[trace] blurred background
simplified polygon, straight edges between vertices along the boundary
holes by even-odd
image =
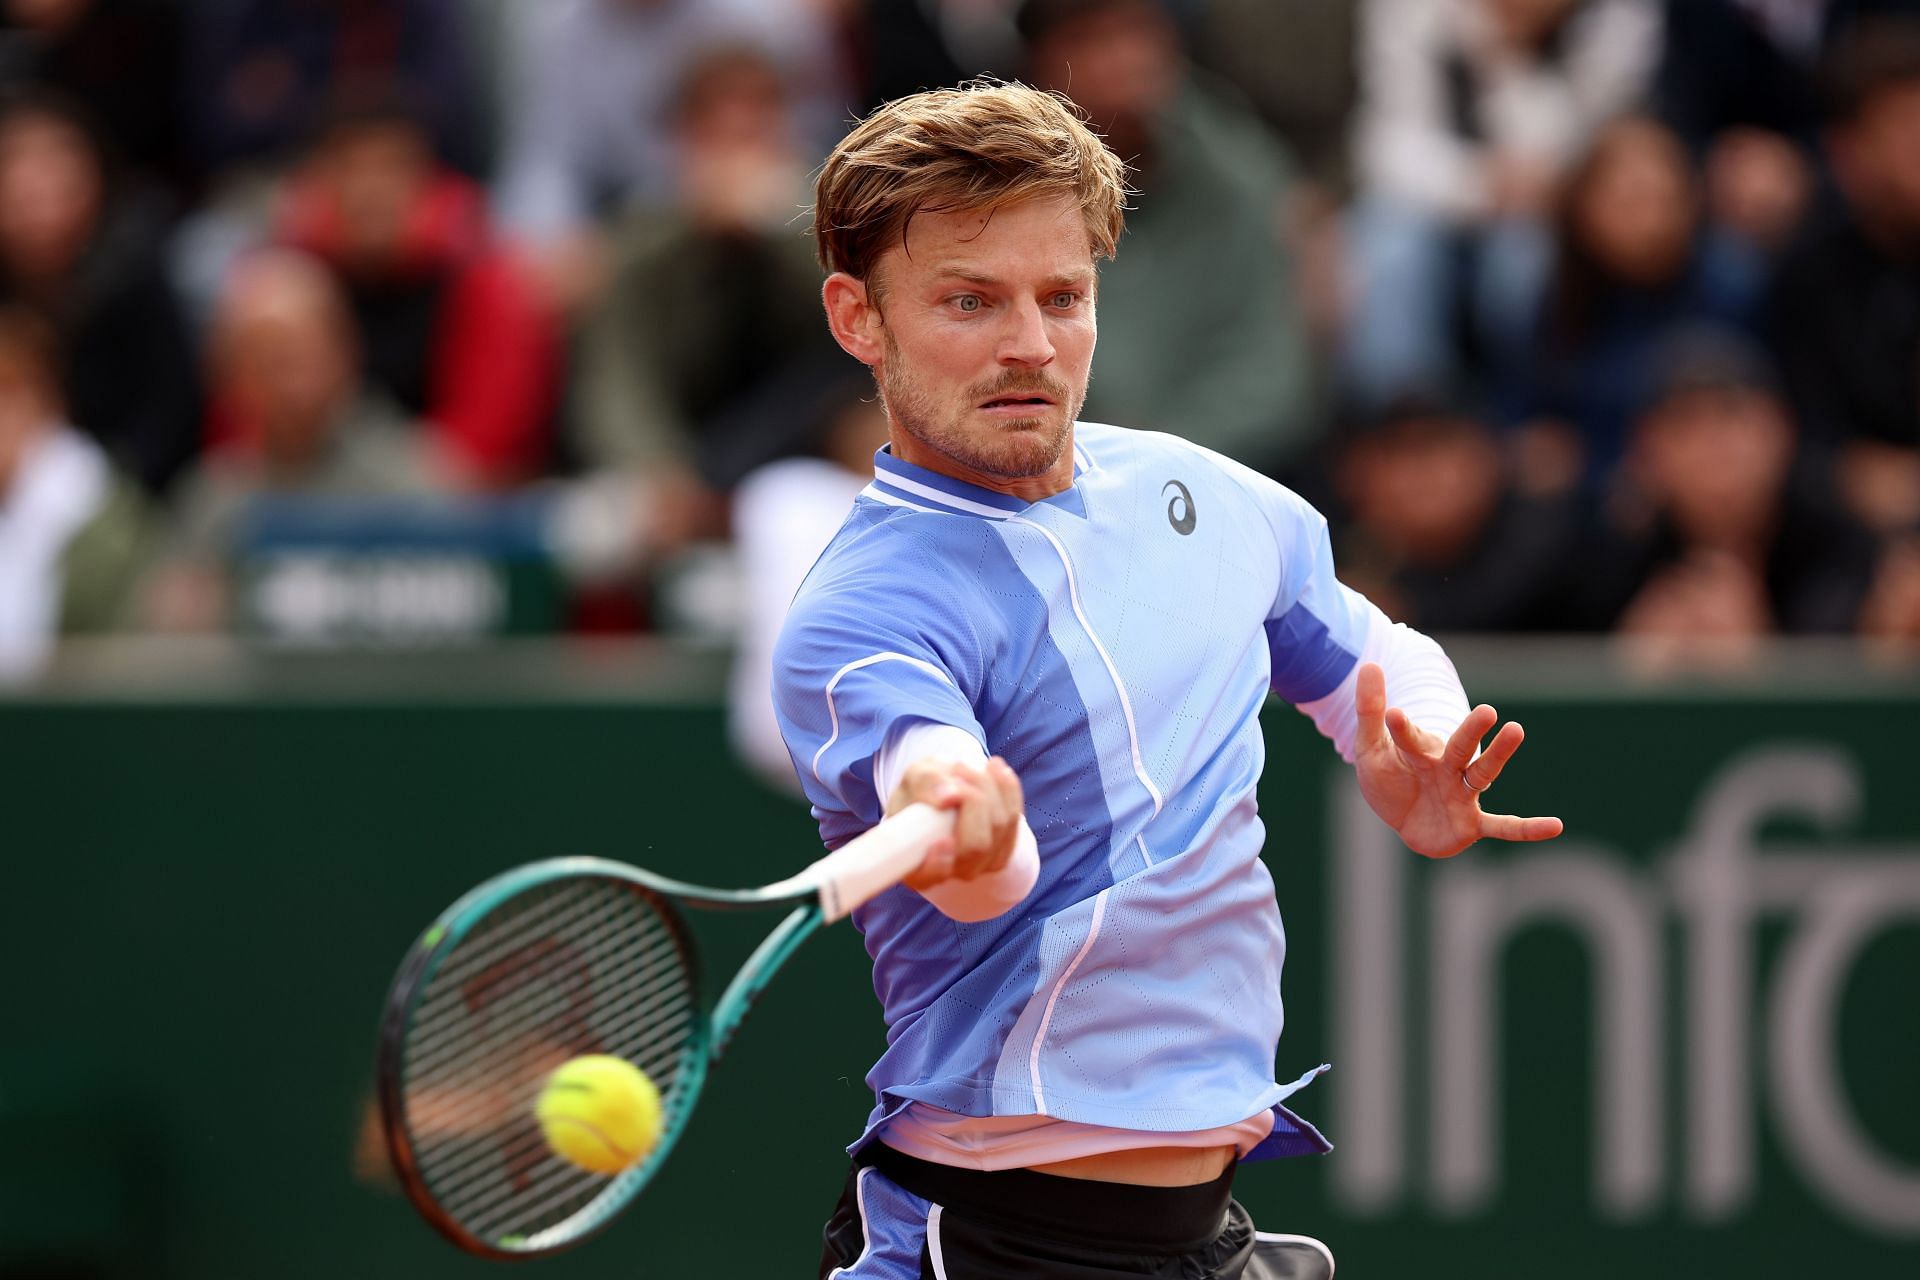
[[[766,701],[768,653],[787,599],[851,502],[886,430],[868,379],[827,337],[805,212],[811,175],[850,121],[889,96],[989,73],[1068,92],[1133,168],[1128,234],[1104,275],[1088,418],[1184,434],[1284,480],[1327,512],[1343,577],[1398,619],[1447,638],[1475,694],[1525,718],[1533,741],[1502,787],[1513,809],[1567,817],[1559,846],[1409,866],[1357,815],[1338,763],[1286,707],[1268,713],[1270,850],[1293,945],[1282,1069],[1337,1063],[1302,1110],[1329,1128],[1334,1157],[1246,1171],[1243,1194],[1267,1229],[1324,1235],[1355,1274],[1618,1275],[1904,1275],[1920,1265],[1919,793],[1908,757],[1920,702],[1920,0],[0,0],[0,847],[13,874],[0,917],[0,1277],[473,1275],[412,1218],[386,1177],[365,1109],[377,1001],[412,933],[467,884],[518,860],[585,851],[742,885],[788,873],[816,844]],[[880,1035],[857,938],[824,937],[750,1024],[682,1154],[633,1217],[555,1275],[716,1274],[711,1248],[749,1205],[787,1274],[809,1274]]]

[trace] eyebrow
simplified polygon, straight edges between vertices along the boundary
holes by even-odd
[[[936,278],[955,279],[987,287],[998,287],[1003,284],[999,279],[957,264],[944,264],[936,267],[934,273]],[[1097,278],[1095,272],[1090,269],[1052,275],[1042,282],[1042,286],[1049,289],[1078,287],[1084,287]]]

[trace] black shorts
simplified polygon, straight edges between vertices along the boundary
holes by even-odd
[[[1334,1262],[1323,1244],[1306,1238],[1256,1232],[1246,1210],[1231,1198],[1232,1167],[1211,1183],[1175,1188],[1142,1187],[1058,1177],[1025,1170],[978,1172],[920,1161],[874,1142],[862,1149],[825,1231],[820,1280],[1107,1280],[1113,1276],[1149,1280],[1329,1280]]]

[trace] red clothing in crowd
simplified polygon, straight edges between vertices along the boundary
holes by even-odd
[[[393,245],[376,255],[350,245],[334,194],[316,182],[297,180],[288,187],[275,219],[274,241],[312,253],[338,271],[353,307],[369,381],[387,391],[402,407],[430,424],[447,450],[488,483],[511,483],[537,471],[545,456],[560,374],[558,322],[542,299],[522,259],[494,236],[487,220],[484,193],[475,183],[449,170],[441,170],[415,200]]]

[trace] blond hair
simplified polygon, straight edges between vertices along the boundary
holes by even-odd
[[[982,209],[1032,197],[1065,196],[1078,202],[1095,256],[1111,259],[1124,226],[1125,166],[1089,127],[1070,100],[1016,83],[975,80],[956,88],[922,92],[882,105],[856,126],[831,153],[817,179],[813,226],[822,267],[867,281],[887,246],[903,240],[916,213]]]

